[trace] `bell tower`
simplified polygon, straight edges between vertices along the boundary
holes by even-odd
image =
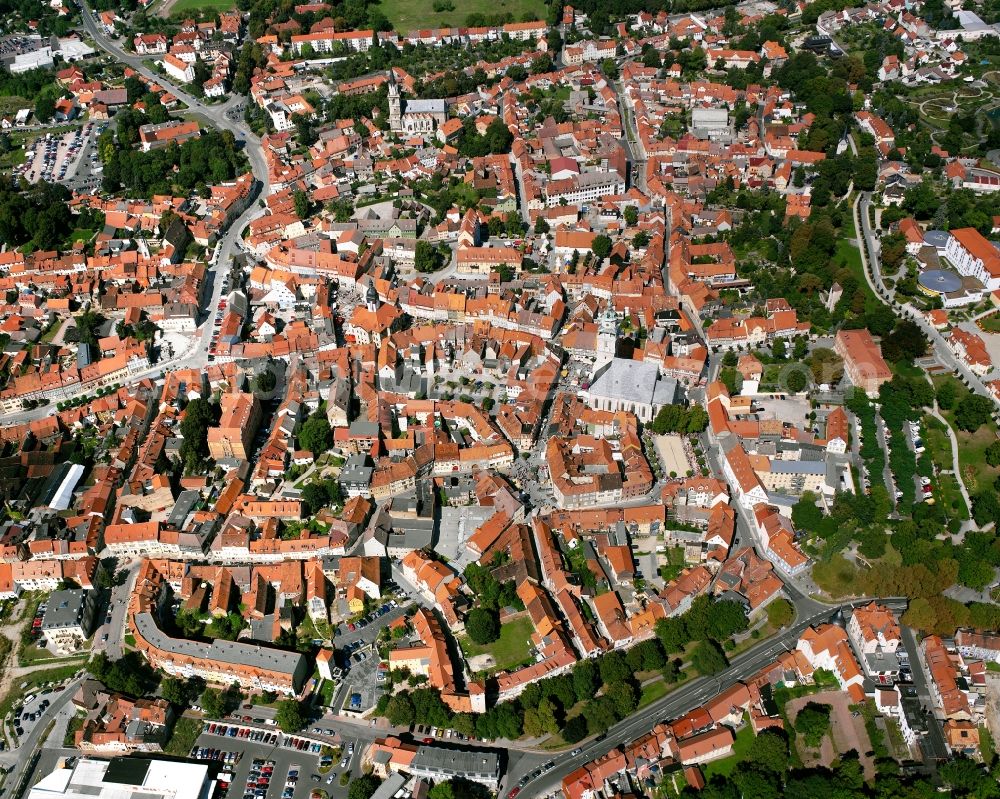
[[[389,114],[389,122],[390,130],[394,132],[402,130],[402,118],[401,99],[397,82],[393,71],[390,67],[389,74],[388,92]]]

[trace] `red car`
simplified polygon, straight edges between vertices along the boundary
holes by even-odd
[[[354,623],[348,623],[348,629],[351,631],[355,631],[356,627]]]
[[[434,743],[434,739],[430,737],[426,737],[421,740],[425,744],[429,744]]]
[[[516,787],[512,789],[508,795],[508,799],[513,799],[518,795],[520,791],[520,787]]]

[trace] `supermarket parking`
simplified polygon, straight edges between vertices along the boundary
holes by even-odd
[[[220,779],[225,785],[219,799],[309,799],[312,789],[321,787],[331,797],[341,793],[346,795],[346,789],[339,785],[339,776],[344,771],[353,771],[359,762],[356,740],[348,737],[342,741],[333,729],[321,727],[295,735],[287,735],[274,728],[268,729],[244,723],[211,722],[206,724],[191,753],[192,758],[219,762],[221,770]]]

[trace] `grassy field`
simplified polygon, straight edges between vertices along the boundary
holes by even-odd
[[[956,428],[954,421],[954,409],[940,411],[951,425],[957,436],[959,459],[963,480],[970,496],[974,496],[991,485],[1000,474],[1000,468],[989,466],[985,460],[985,451],[989,445],[996,441],[998,437],[997,427],[992,421],[982,426],[974,433],[969,433]],[[956,387],[956,404],[970,392],[960,382],[950,375],[936,375],[933,379],[936,388],[946,381],[951,381]]]
[[[726,776],[730,774],[738,763],[744,758],[755,736],[750,725],[746,723],[736,734],[732,755],[706,764],[702,767],[706,780],[710,780],[713,775],[718,774]]]
[[[939,469],[951,470],[953,464],[950,441],[944,426],[933,416],[925,415],[923,419],[924,440],[932,459]],[[963,521],[969,518],[969,511],[958,487],[956,478],[951,474],[939,474],[933,484],[939,501],[949,514]]]
[[[171,16],[194,13],[201,11],[208,13],[215,13],[228,11],[235,6],[234,0],[177,0],[163,9]]]
[[[661,679],[654,682],[649,683],[643,686],[637,707],[642,708],[663,697],[674,686],[669,686],[666,682]]]
[[[180,757],[187,757],[201,732],[203,727],[202,721],[191,718],[182,717],[177,719],[170,739],[164,748],[165,753]]]
[[[496,663],[496,669],[503,670],[513,668],[529,659],[529,642],[533,628],[530,618],[525,615],[501,625],[500,637],[494,642],[484,645],[477,644],[466,636],[462,636],[459,641],[463,651],[468,658],[486,654],[491,654]]]
[[[865,278],[860,252],[857,246],[847,238],[838,241],[833,261],[838,265],[847,267],[855,277],[861,290],[868,296],[875,297]],[[845,227],[845,235],[856,234],[852,219],[850,228]]]
[[[403,33],[416,29],[452,26],[464,26],[468,15],[477,13],[487,15],[510,13],[517,22],[523,18],[546,19],[546,4],[540,0],[464,0],[438,0],[437,8],[453,10],[434,11],[435,0],[383,0],[377,7],[390,21],[396,30]],[[178,5],[185,2],[196,4],[198,0],[178,0]]]
[[[984,332],[995,334],[1000,333],[1000,313],[995,313],[978,320],[977,324]]]

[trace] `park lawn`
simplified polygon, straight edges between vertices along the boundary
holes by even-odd
[[[949,438],[943,424],[936,418],[926,414],[923,419],[923,438],[932,460],[939,470],[951,471],[953,465]],[[952,474],[939,474],[934,479],[932,485],[938,501],[952,517],[964,521],[969,518],[969,510],[959,489],[956,477]]]
[[[1000,313],[994,313],[977,321],[983,331],[995,334],[1000,333]]]
[[[988,466],[985,459],[985,450],[998,439],[997,425],[991,421],[972,433],[961,430],[955,425],[955,412],[953,408],[949,410],[942,409],[941,413],[948,421],[957,436],[959,460],[963,480],[971,498],[990,486],[1000,474],[1000,468]],[[951,381],[956,387],[955,407],[969,392],[962,383],[950,375],[937,375],[932,378],[937,389],[946,381]]]
[[[170,739],[164,748],[164,753],[180,757],[187,757],[203,729],[203,722],[197,719],[181,717],[176,720]]]
[[[546,20],[547,13],[546,4],[541,0],[441,0],[439,7],[453,6],[453,11],[433,11],[434,0],[382,0],[377,7],[389,20],[397,31],[404,34],[416,29],[466,25],[466,18],[472,14],[492,15],[510,13],[516,22],[525,18]],[[178,0],[179,5],[186,0]]]
[[[526,615],[501,624],[500,636],[497,640],[485,645],[476,644],[467,636],[461,636],[459,642],[467,658],[490,653],[495,662],[497,670],[506,670],[526,662],[529,658],[530,639],[533,628],[530,618]]]
[[[705,778],[709,780],[716,774],[727,776],[731,773],[737,764],[744,759],[755,737],[750,724],[745,724],[736,734],[732,755],[706,764],[702,766]]]
[[[235,5],[234,0],[177,0],[170,8],[170,15],[173,16],[200,11],[211,12],[223,12],[231,10]]]
[[[64,322],[58,321],[53,324],[50,327],[42,336],[41,341],[45,343],[51,343],[63,326]]]
[[[83,727],[86,715],[82,713],[78,713],[69,719],[63,743],[64,747],[71,747],[75,746],[75,733]]]
[[[26,159],[26,153],[24,149],[14,149],[0,156],[0,170],[12,169],[25,163]]]

